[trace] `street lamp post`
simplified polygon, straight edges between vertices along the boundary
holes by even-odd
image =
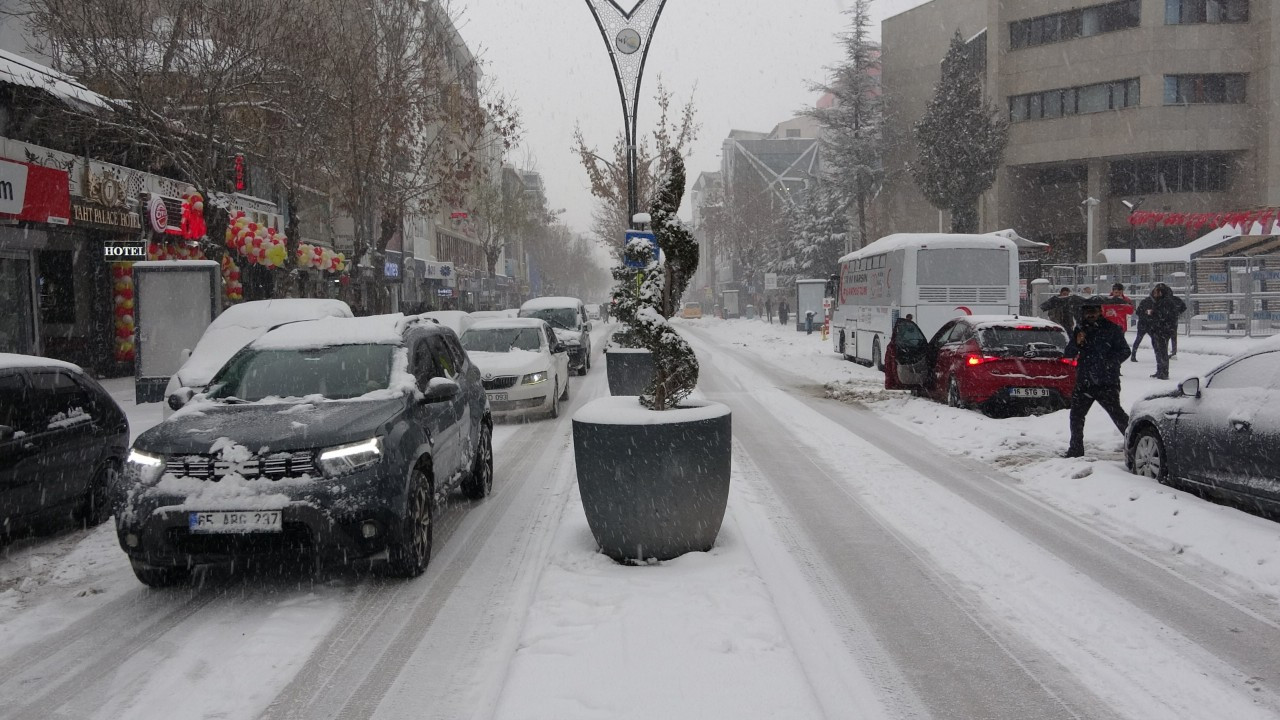
[[[1137,228],[1133,221],[1133,216],[1143,202],[1143,198],[1139,198],[1132,200],[1122,200],[1122,204],[1129,210],[1129,218],[1130,232],[1129,236],[1130,264],[1136,263],[1136,236]]]
[[[636,111],[644,66],[653,33],[666,0],[638,0],[630,11],[624,11],[615,0],[586,0],[600,30],[613,66],[624,113],[624,128],[627,152],[628,196],[628,222],[633,224],[638,204],[636,175],[637,158],[636,154],[637,134]]]

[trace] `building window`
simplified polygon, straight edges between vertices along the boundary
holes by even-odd
[[[1184,155],[1138,160],[1112,162],[1110,169],[1111,195],[1141,195],[1188,192],[1225,192],[1228,186],[1229,160],[1226,155]]]
[[[1211,23],[1243,23],[1249,21],[1249,0],[1165,0],[1165,23],[1169,25]]]
[[[75,275],[73,269],[73,254],[69,251],[52,251],[47,250],[39,252],[38,263],[38,278],[39,306],[42,324],[67,324],[74,323],[76,318],[75,303]]]
[[[1011,49],[1017,49],[1036,46],[1138,27],[1140,23],[1140,0],[1121,0],[1113,2],[1009,23]]]
[[[1137,77],[1085,86],[1050,90],[1023,95],[1009,97],[1011,122],[1021,122],[1026,120],[1049,119],[1079,114],[1093,113],[1138,106],[1140,102],[1140,85]]]
[[[1057,187],[1083,184],[1087,182],[1088,170],[1086,165],[1066,165],[1039,169],[1035,171],[1031,177],[1033,184],[1040,187]]]
[[[1206,74],[1204,75],[1166,75],[1164,79],[1164,105],[1203,104],[1243,104],[1246,99],[1246,74]]]
[[[801,138],[801,129],[785,129],[785,138]]]

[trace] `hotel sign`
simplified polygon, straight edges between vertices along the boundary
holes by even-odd
[[[71,203],[72,219],[74,224],[116,230],[141,231],[142,227],[141,217],[138,212],[126,208],[105,206],[100,204],[74,198]]]

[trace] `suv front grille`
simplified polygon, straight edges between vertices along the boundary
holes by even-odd
[[[274,480],[305,475],[316,475],[312,454],[306,451],[289,453],[285,452],[269,454],[240,463],[233,463],[208,455],[169,456],[166,460],[165,472],[178,476],[216,481],[233,472],[249,479],[263,477]]]
[[[483,380],[483,385],[485,390],[498,390],[511,388],[516,384],[517,376],[502,376]]]

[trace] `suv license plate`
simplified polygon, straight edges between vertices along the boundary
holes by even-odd
[[[488,397],[490,401],[507,401],[508,397],[508,393],[489,393]]]
[[[1045,388],[1024,388],[1017,387],[1009,389],[1011,397],[1036,398],[1049,397],[1049,390]]]
[[[253,511],[189,512],[189,532],[194,533],[235,533],[282,532],[282,514],[280,510],[257,510]]]

